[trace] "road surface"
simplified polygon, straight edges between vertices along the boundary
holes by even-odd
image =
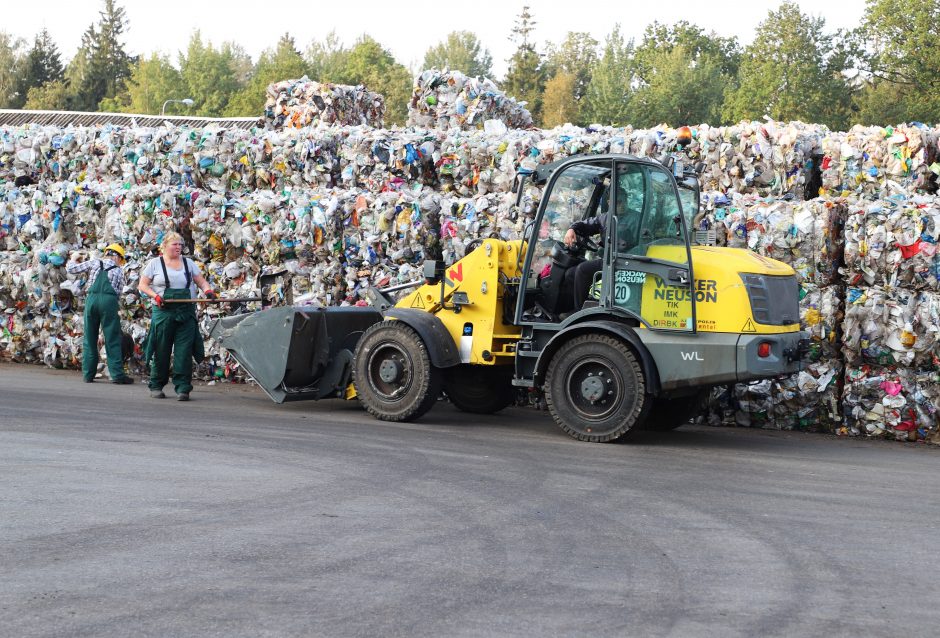
[[[244,385],[196,386],[190,403],[150,399],[145,385],[84,384],[77,373],[0,363],[0,630],[4,636],[723,636],[935,636],[940,626],[940,556],[935,546],[940,528],[937,482],[940,448],[797,433],[690,426],[668,434],[644,434],[626,444],[579,444],[555,427],[547,413],[515,408],[490,417],[473,417],[442,403],[416,424],[378,423],[351,401],[275,405],[258,389]]]

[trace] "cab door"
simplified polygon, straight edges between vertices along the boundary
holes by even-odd
[[[614,249],[605,252],[604,274],[601,294],[606,305],[628,311],[648,329],[694,332],[696,328],[692,265],[688,231],[674,178],[667,170],[656,164],[645,162],[617,162],[615,170],[615,188],[610,190],[612,199],[610,210],[614,213],[608,227],[607,245]]]

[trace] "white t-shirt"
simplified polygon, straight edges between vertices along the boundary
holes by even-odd
[[[168,287],[165,282],[159,256],[148,263],[142,274],[151,279],[151,287],[156,294],[163,296],[167,287],[174,288],[181,288],[185,287],[186,279],[185,269],[181,268],[177,271],[166,264],[166,270],[170,280]],[[201,274],[201,270],[195,262],[188,258],[184,258],[188,263],[191,278]],[[190,294],[194,299],[197,295],[197,289],[195,283],[191,280],[190,287]]]

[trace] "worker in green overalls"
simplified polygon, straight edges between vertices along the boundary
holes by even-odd
[[[122,336],[118,296],[125,286],[125,277],[121,267],[124,262],[124,249],[120,244],[112,243],[105,248],[102,259],[70,262],[66,267],[67,273],[74,274],[89,271],[84,311],[84,336],[82,368],[84,381],[90,384],[95,379],[99,359],[98,336],[100,330],[104,336],[107,362],[112,384],[133,384],[134,380],[127,375],[124,370],[121,343]]]
[[[210,285],[202,275],[199,266],[192,260],[182,256],[183,240],[178,233],[168,232],[161,243],[161,256],[150,261],[141,275],[138,289],[152,300],[153,305],[150,330],[144,360],[152,362],[149,385],[151,398],[165,398],[163,388],[170,378],[170,368],[172,356],[172,380],[179,401],[189,401],[192,386],[192,360],[202,361],[204,354],[204,343],[199,331],[194,303],[166,303],[171,300],[194,299],[197,287],[209,298],[214,298],[215,294]]]

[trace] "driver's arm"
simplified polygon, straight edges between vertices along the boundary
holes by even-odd
[[[569,247],[575,244],[579,236],[584,237],[590,237],[594,235],[599,235],[603,234],[604,226],[598,214],[586,220],[582,220],[572,223],[564,238],[564,243]]]

